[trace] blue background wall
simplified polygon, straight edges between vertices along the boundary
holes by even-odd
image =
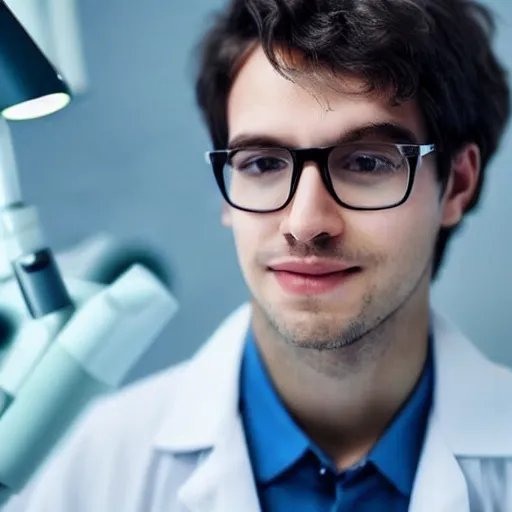
[[[195,106],[193,97],[192,50],[214,10],[223,3],[219,0],[189,0],[185,3],[168,0],[80,0],[80,8],[85,54],[91,88],[86,96],[77,99],[69,109],[49,118],[12,126],[26,198],[38,205],[48,238],[57,250],[62,250],[99,231],[111,233],[121,240],[145,242],[162,254],[174,274],[175,292],[182,306],[179,313],[129,377],[135,379],[182,359],[196,349],[221,319],[246,297],[229,232],[221,227],[219,222],[220,202],[213,180],[201,157],[210,144]],[[434,302],[452,318],[493,358],[512,366],[510,290],[512,286],[511,254],[512,250],[512,150],[508,135],[501,153],[491,167],[481,210],[470,218],[451,250],[443,274],[434,291]],[[508,67],[512,58],[512,2],[487,1],[500,14],[498,48]]]

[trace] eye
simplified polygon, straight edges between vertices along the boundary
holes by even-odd
[[[395,145],[374,143],[365,144],[345,145],[339,146],[332,151],[329,158],[329,170],[335,174],[372,175],[380,175],[396,173],[407,168],[407,161],[399,151]]]
[[[233,169],[244,174],[252,174],[256,175],[267,174],[290,169],[291,165],[290,158],[287,152],[279,149],[274,150],[270,149],[268,150],[265,149],[261,150],[243,150],[236,153],[232,158],[230,164]]]
[[[348,155],[345,160],[339,163],[342,169],[347,171],[361,173],[393,172],[397,167],[396,163],[392,161],[392,159],[387,158],[383,155],[361,154],[357,154]]]
[[[287,164],[288,163],[273,157],[261,157],[245,162],[238,170],[246,172],[257,173],[265,173],[282,170],[287,167]]]

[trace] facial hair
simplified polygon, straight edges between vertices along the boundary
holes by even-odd
[[[414,280],[405,272],[398,272],[393,278],[393,282],[388,284],[385,290],[379,290],[375,283],[365,291],[360,309],[357,315],[347,321],[337,317],[334,312],[327,315],[324,310],[325,306],[322,300],[314,296],[306,297],[301,304],[300,312],[307,312],[305,316],[298,315],[294,320],[287,321],[275,306],[256,297],[252,299],[269,329],[275,333],[286,342],[300,348],[322,351],[330,351],[355,347],[362,340],[370,341],[381,337],[382,331],[390,328],[397,318],[399,312],[418,288],[430,270],[431,261],[429,257],[424,264],[423,271]],[[326,236],[320,236],[308,243],[300,243],[293,239],[288,238],[288,257],[315,257],[333,260],[337,259],[350,262],[354,261],[373,268],[384,267],[387,262],[385,257],[373,255],[360,251],[350,251],[345,247],[336,246],[331,238]],[[282,251],[260,253],[258,260],[264,262],[282,256]]]

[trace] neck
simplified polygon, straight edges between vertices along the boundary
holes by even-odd
[[[298,347],[284,341],[262,318],[262,313],[256,307],[253,317],[253,328],[260,352],[275,387],[283,402],[298,425],[335,463],[340,470],[351,466],[366,455],[411,393],[419,379],[425,364],[428,348],[428,329],[429,315],[428,300],[412,299],[364,337],[352,345],[336,350],[318,350]]]

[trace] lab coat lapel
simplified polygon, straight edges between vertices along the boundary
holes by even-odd
[[[435,388],[433,406],[427,425],[422,453],[419,462],[409,508],[409,512],[469,512],[469,501],[467,485],[464,475],[456,458],[452,446],[447,443],[447,433],[444,427],[448,424],[460,432],[461,426],[457,420],[454,408],[456,397],[452,396],[453,389],[446,389],[447,381],[451,377],[446,373],[455,371],[460,365],[460,357],[464,354],[459,351],[460,347],[453,353],[454,333],[432,310],[431,315],[434,340]],[[467,380],[467,374],[458,375],[459,379]]]
[[[433,406],[426,432],[424,445],[417,472],[410,505],[409,512],[470,512],[467,478],[459,459],[473,459],[512,456],[512,438],[510,431],[512,412],[509,402],[512,391],[512,378],[510,372],[488,361],[455,326],[433,311],[431,315],[434,341],[435,385]]]
[[[417,473],[409,508],[409,512],[470,512],[467,484],[463,473],[455,457],[444,441],[443,436],[434,412],[430,417],[421,458],[418,466]]]
[[[223,433],[211,451],[179,491],[178,497],[187,512],[224,512],[231,511],[260,512],[257,493],[240,418],[237,418]]]
[[[173,454],[198,454],[197,462],[177,491],[180,512],[260,512],[255,484],[239,408],[239,376],[244,342],[250,319],[250,310],[247,304],[239,308],[226,319],[190,363],[184,366],[179,388],[183,390],[170,406],[170,410],[155,440],[155,446],[161,451]]]

